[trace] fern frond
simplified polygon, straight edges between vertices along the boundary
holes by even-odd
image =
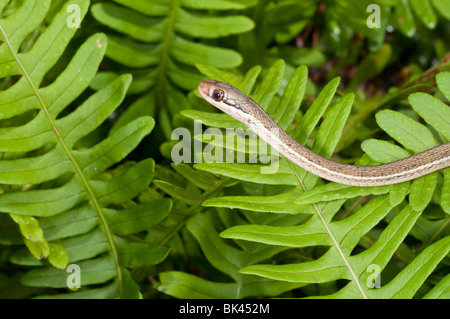
[[[106,52],[107,56],[128,68],[135,78],[130,88],[130,93],[146,93],[140,98],[159,106],[160,123],[168,140],[173,129],[171,119],[182,110],[189,108],[189,103],[180,89],[193,90],[204,78],[191,64],[196,63],[205,63],[222,68],[231,68],[239,66],[242,62],[242,56],[236,51],[210,44],[206,41],[194,41],[194,39],[215,39],[248,31],[254,27],[254,23],[248,17],[240,15],[230,15],[222,10],[235,9],[242,9],[255,5],[257,1],[182,1],[178,0],[164,1],[130,1],[114,0],[118,4],[103,2],[93,5],[91,10],[93,15],[99,22],[120,33],[120,36],[109,35],[109,47]],[[137,114],[153,115],[148,112],[148,106],[136,103],[124,114],[125,118],[131,118]],[[111,73],[105,73],[92,83],[97,89],[117,76]],[[205,10],[220,10],[220,15],[205,14]],[[121,125],[124,121],[120,121],[117,125]]]
[[[107,283],[108,297],[139,297],[139,291],[125,267],[158,263],[167,256],[167,248],[150,246],[142,243],[135,243],[119,237],[141,231],[162,219],[170,211],[171,203],[169,199],[140,204],[131,201],[151,183],[155,163],[150,159],[109,170],[114,165],[125,158],[153,128],[155,122],[149,117],[141,117],[121,127],[92,146],[80,148],[78,143],[101,125],[121,103],[131,82],[131,75],[122,75],[82,102],[73,103],[86,89],[93,78],[106,50],[107,42],[104,34],[95,34],[82,44],[62,72],[52,83],[48,83],[46,76],[62,55],[78,28],[69,26],[70,5],[78,8],[82,18],[88,10],[89,0],[69,0],[27,52],[20,52],[20,47],[30,32],[44,21],[51,1],[24,0],[20,8],[0,20],[0,38],[3,42],[0,48],[1,77],[15,77],[18,81],[0,93],[0,118],[4,124],[0,131],[0,149],[3,153],[3,159],[0,163],[0,179],[6,192],[0,196],[0,210],[8,214],[21,225],[25,222],[30,228],[20,227],[28,248],[39,260],[20,249],[12,258],[13,263],[39,266],[22,277],[22,283],[32,286],[62,288],[67,287],[67,265],[75,262],[80,268],[82,295],[88,290],[86,285]],[[18,231],[11,230],[16,236],[0,238],[3,243],[18,243]],[[30,229],[41,235],[30,238]]]

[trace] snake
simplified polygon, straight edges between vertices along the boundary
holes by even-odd
[[[450,166],[450,142],[445,143],[408,157],[392,162],[378,165],[366,166],[361,166],[339,163],[319,155],[309,149],[298,142],[281,128],[263,109],[258,103],[241,91],[228,83],[215,80],[204,80],[198,86],[198,91],[204,99],[215,107],[244,124],[262,139],[287,159],[304,169],[320,177],[333,182],[354,186],[378,186],[396,184],[412,180]]]

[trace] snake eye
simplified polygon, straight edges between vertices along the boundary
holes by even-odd
[[[215,89],[213,92],[212,96],[214,99],[214,100],[218,102],[223,100],[224,96],[224,91],[219,89]]]

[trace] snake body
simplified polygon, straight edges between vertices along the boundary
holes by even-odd
[[[371,166],[357,166],[338,163],[323,157],[315,153],[299,143],[284,131],[255,101],[239,90],[228,83],[212,80],[206,80],[199,84],[198,89],[203,98],[214,106],[233,117],[247,126],[261,138],[292,162],[316,175],[328,180],[343,184],[355,186],[374,186],[395,184],[414,179],[450,166],[450,142],[443,144],[406,158],[386,164]]]

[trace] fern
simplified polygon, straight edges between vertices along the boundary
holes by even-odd
[[[131,82],[131,75],[120,76],[102,89],[82,101],[81,96],[93,78],[105,52],[107,44],[105,34],[95,34],[83,43],[54,81],[50,83],[47,76],[68,46],[77,28],[69,26],[70,8],[78,8],[82,18],[88,10],[89,0],[69,0],[47,27],[43,28],[28,51],[23,46],[30,33],[42,24],[52,1],[24,0],[21,6],[0,18],[1,44],[0,50],[1,78],[14,78],[13,84],[0,92],[1,110],[0,148],[3,153],[0,165],[0,178],[4,192],[0,197],[0,210],[10,215],[20,228],[20,233],[13,224],[3,229],[0,238],[1,244],[26,244],[29,250],[19,249],[10,257],[15,264],[36,266],[20,279],[24,285],[40,287],[67,288],[66,266],[76,263],[81,269],[81,290],[67,295],[73,297],[138,297],[140,293],[127,268],[152,265],[164,259],[168,253],[168,248],[132,241],[123,237],[139,232],[163,219],[170,212],[171,203],[169,199],[153,199],[141,204],[131,200],[147,187],[153,177],[154,163],[151,158],[135,163],[130,162],[109,170],[112,166],[125,158],[153,128],[155,122],[149,117],[140,117],[91,145],[83,141],[90,133],[97,129],[121,103]],[[94,289],[87,288],[93,284],[103,284]],[[8,1],[1,1],[2,10]]]
[[[172,296],[182,298],[306,297],[359,298],[449,298],[450,277],[448,273],[450,186],[450,169],[394,186],[357,188],[326,182],[280,158],[276,174],[260,174],[264,164],[166,164],[175,142],[170,140],[173,127],[190,127],[193,118],[210,127],[209,133],[193,137],[219,150],[225,142],[216,136],[217,128],[246,128],[229,116],[218,113],[195,92],[199,82],[207,77],[227,81],[253,97],[289,134],[321,155],[343,162],[369,165],[393,161],[449,140],[448,107],[442,100],[450,100],[450,80],[446,36],[448,6],[439,0],[318,1],[196,0],[99,0],[90,5],[88,0],[0,0],[0,240],[4,270],[0,275],[0,296],[11,298],[35,297],[87,298]],[[366,27],[369,3],[381,5],[381,29]],[[383,72],[410,71],[414,75],[403,87],[395,76],[383,77]],[[236,145],[224,149],[238,156],[258,157],[249,146],[241,151]],[[71,272],[81,269],[81,288],[70,288]],[[372,97],[367,90],[380,74],[383,80]],[[77,15],[86,16],[81,29],[76,28]],[[160,157],[157,164],[140,151]],[[309,81],[306,65],[316,67]],[[422,73],[436,57],[442,61]]]
[[[347,56],[350,52],[350,42],[352,33],[359,32],[368,37],[373,44],[373,49],[379,48],[382,43],[388,24],[399,30],[406,36],[410,38],[418,34],[427,34],[419,27],[423,26],[427,29],[433,29],[437,27],[440,17],[443,23],[450,17],[450,7],[445,1],[433,0],[422,1],[418,0],[368,1],[335,1],[325,2],[314,0],[303,1],[299,4],[296,0],[279,1],[267,9],[267,23],[276,28],[275,39],[280,43],[285,43],[291,40],[306,28],[311,20],[323,15],[325,29],[322,33],[326,40],[337,52],[341,56]],[[367,28],[367,19],[372,12],[368,9],[370,5],[377,5],[380,11],[381,25],[377,28]]]
[[[381,10],[381,18],[388,14],[390,4],[383,1],[370,1],[366,0],[360,1],[329,1],[325,2],[316,0],[309,0],[300,2],[293,0],[275,2],[267,8],[266,21],[275,31],[274,38],[278,43],[283,44],[288,42],[296,37],[303,31],[307,34],[311,34],[311,21],[315,19],[320,19],[322,28],[316,32],[320,32],[321,39],[330,49],[335,51],[338,56],[345,57],[351,54],[350,50],[351,38],[354,33],[359,32],[368,37],[373,42],[377,44],[373,47],[379,48],[384,35],[386,26],[385,19],[383,19],[383,26],[379,28],[367,28],[367,19],[371,12],[367,13],[367,9],[370,5],[377,4]]]
[[[218,178],[211,174],[205,172],[197,171],[185,164],[181,163],[177,164],[171,164],[175,172],[165,167],[157,167],[153,184],[163,192],[172,197],[174,201],[173,207],[170,215],[166,217],[163,221],[154,227],[149,229],[146,241],[156,245],[160,245],[164,244],[178,246],[176,241],[180,241],[179,233],[185,226],[188,219],[194,215],[200,213],[202,209],[201,205],[206,198],[213,197],[221,192],[223,188],[235,183],[227,178]]]
[[[162,1],[158,0],[144,1],[132,1],[115,0],[116,4],[109,2],[98,3],[92,6],[92,14],[99,22],[118,32],[109,36],[109,48],[106,53],[108,57],[128,68],[135,78],[130,88],[130,93],[145,93],[138,101],[129,108],[116,125],[119,126],[138,115],[149,115],[158,104],[159,122],[168,140],[173,129],[171,119],[181,111],[189,107],[189,103],[180,89],[193,90],[204,77],[198,73],[192,65],[194,63],[207,63],[217,67],[230,68],[239,66],[242,62],[241,54],[233,50],[219,47],[215,42],[211,40],[250,30],[254,25],[250,19],[244,16],[224,14],[225,10],[246,8],[256,4],[255,0],[237,1],[184,1],[178,0]],[[99,88],[117,76],[109,71],[99,75],[93,85]],[[215,10],[220,13],[213,16],[205,14],[206,10]],[[199,43],[193,39],[205,39]]]
[[[419,23],[429,29],[433,29],[438,25],[439,16],[441,16],[445,19],[450,19],[450,6],[445,1],[431,0],[424,1],[410,0],[408,1],[404,0],[400,0],[395,2],[392,20],[405,36],[412,37],[417,34],[418,24],[415,20],[419,20]]]
[[[305,291],[310,291],[310,284],[320,284],[313,295],[340,298],[411,298],[415,296],[448,298],[448,266],[444,260],[450,249],[448,206],[449,169],[444,170],[444,177],[438,172],[407,183],[391,186],[358,188],[332,183],[324,184],[315,176],[281,158],[277,174],[260,174],[261,164],[196,163],[196,168],[249,183],[278,186],[274,194],[263,196],[227,196],[208,199],[202,205],[209,207],[218,207],[220,212],[227,208],[239,209],[245,218],[238,221],[238,226],[219,213],[222,224],[229,227],[219,235],[232,240],[240,250],[209,234],[214,225],[210,218],[198,216],[188,224],[188,228],[198,241],[206,257],[214,267],[233,278],[234,283],[216,283],[178,272],[168,272],[161,275],[161,290],[178,297],[188,297],[195,293],[196,297],[231,297],[234,289],[238,297],[253,296],[264,293],[263,289],[239,290],[257,276],[276,286],[272,280],[284,282],[274,294],[290,289],[296,285]],[[323,156],[330,157],[342,133],[353,102],[352,94],[342,96],[330,107],[339,79],[332,80],[322,91],[311,106],[300,118],[298,126],[289,126],[301,104],[307,75],[304,67],[298,68],[291,77],[281,98],[276,96],[283,78],[284,64],[278,60],[268,71],[260,86],[251,94],[288,132]],[[384,110],[377,114],[377,123],[408,150],[384,141],[368,140],[363,145],[365,153],[356,164],[368,165],[395,160],[437,145],[436,135],[448,142],[448,107],[438,99],[426,93],[415,93],[408,98],[414,109],[432,128],[434,134],[425,126],[398,112]],[[243,78],[204,66],[199,66],[205,75],[229,82],[247,93],[251,93],[259,68],[252,70]],[[302,262],[273,265],[259,262],[271,256],[257,254],[271,247],[278,252],[294,247],[300,249]],[[226,115],[205,113],[198,111],[183,111],[184,115],[193,119],[202,119],[205,125],[220,127],[239,127],[238,121],[223,121]],[[449,73],[440,73],[437,77],[438,88],[447,98],[450,85]],[[415,253],[401,244],[409,234],[419,241],[419,252]],[[404,269],[396,271],[391,259],[398,249],[406,253],[399,256]],[[433,275],[434,288],[427,287],[424,292],[418,292],[436,267],[441,270]],[[428,215],[436,209],[436,203],[444,210],[437,219]],[[251,211],[276,213],[278,218],[272,215],[255,217]],[[381,286],[376,290],[373,286],[375,277],[381,273]],[[224,287],[225,294],[218,296],[211,287]],[[384,221],[389,223],[381,232],[377,226]],[[366,195],[363,201],[353,198]],[[326,250],[320,254],[320,246],[325,246]],[[323,115],[323,120],[319,127],[314,131]],[[314,142],[307,139],[314,133]],[[226,267],[230,262],[237,267]],[[398,273],[390,279],[391,272]]]

